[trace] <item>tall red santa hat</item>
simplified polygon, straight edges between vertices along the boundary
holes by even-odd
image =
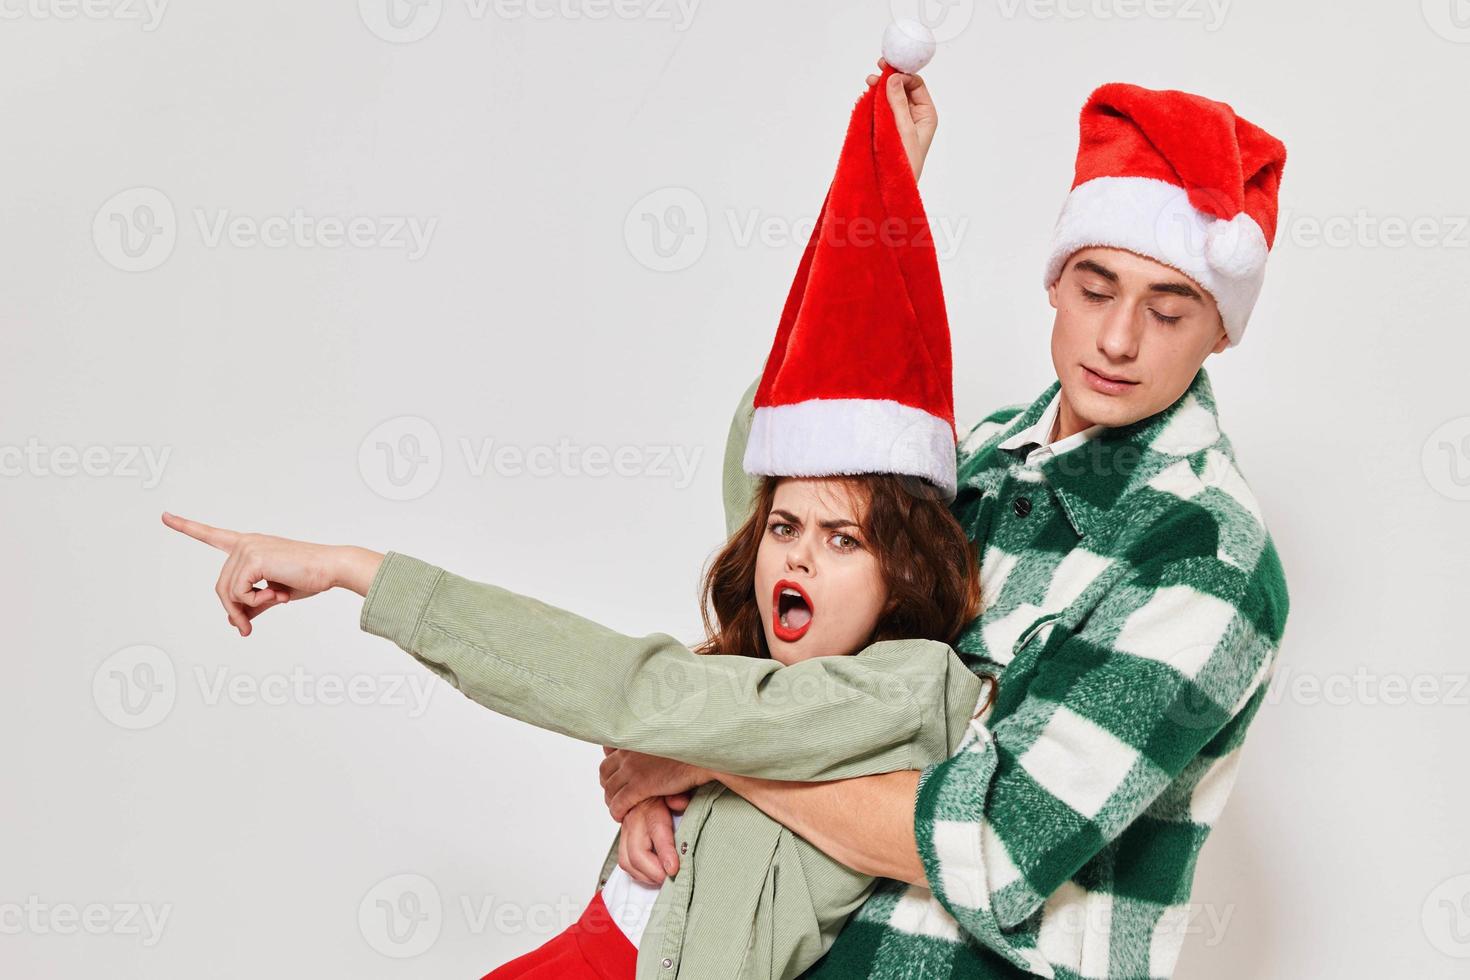
[[[1278,188],[1286,157],[1284,145],[1266,131],[1236,115],[1229,105],[1184,92],[1110,82],[1095,90],[1082,108],[1074,184],[1058,218],[1045,271],[1045,286],[1056,282],[1071,254],[1086,247],[1105,246],[1126,249],[1178,269],[1208,290],[1217,302],[1231,346],[1239,343],[1263,282],[1267,255],[1276,235]]]
[[[950,340],[933,240],[910,165],[885,94],[887,80],[895,71],[916,72],[934,55],[934,36],[917,21],[899,21],[884,36],[885,68],[878,83],[868,88],[853,110],[835,175],[797,270],[754,401],[755,412],[743,467],[751,474],[805,477],[889,473],[921,477],[948,500],[956,494],[956,461]]]

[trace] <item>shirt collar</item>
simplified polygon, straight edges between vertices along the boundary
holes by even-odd
[[[1056,441],[1049,441],[1059,412],[1060,394],[1059,386],[1035,423],[999,443],[998,448],[1005,450],[1027,450],[1022,459],[1028,465],[1037,465],[1048,456],[1056,456],[1081,446],[1100,432],[1104,426],[1095,425]]]
[[[1145,474],[1139,474],[1140,463],[1161,453],[1169,457],[1187,455],[1185,444],[1175,445],[1175,439],[1158,440],[1176,420],[1181,428],[1218,434],[1214,396],[1207,373],[1202,367],[1185,393],[1165,410],[1128,425],[1114,428],[1096,426],[1086,431],[1086,437],[1058,453],[1058,447],[1069,440],[1060,440],[1038,464],[1042,474],[1055,493],[1066,516],[1078,534],[1088,537],[1106,534],[1126,518],[1121,501],[1153,472],[1154,466],[1145,467]],[[1056,409],[1060,385],[1056,381],[1013,420],[1002,440],[994,448],[1016,450],[1033,443],[1044,445]],[[1017,457],[997,451],[977,460],[965,482],[982,490],[994,491]],[[1031,434],[1044,425],[1039,438]]]

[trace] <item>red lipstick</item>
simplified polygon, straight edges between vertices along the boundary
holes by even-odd
[[[774,585],[772,605],[773,633],[784,642],[796,642],[808,631],[814,618],[814,607],[807,593],[796,583],[789,580],[780,580]]]

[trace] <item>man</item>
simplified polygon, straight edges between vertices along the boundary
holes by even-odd
[[[1261,284],[1285,153],[1280,143],[1221,104],[1195,96],[1113,84],[1096,90],[1083,108],[1076,180],[1057,224],[1045,281],[1055,318],[1050,346],[1058,380],[1027,408],[997,411],[973,428],[960,450],[957,512],[982,552],[985,611],[958,645],[975,670],[999,677],[1000,697],[993,713],[955,757],[929,768],[805,785],[716,773],[720,780],[825,852],[859,871],[891,879],[860,909],[809,977],[1024,976],[1150,978],[1171,976],[1184,934],[1195,858],[1233,782],[1241,742],[1263,696],[1288,612],[1286,588],[1277,554],[1217,420],[1204,359],[1239,342]],[[656,841],[657,853],[634,848],[624,862],[645,876],[678,866],[661,794],[679,793],[709,773],[619,750],[603,762],[604,787],[630,841]],[[932,106],[917,83],[894,76],[888,88],[917,175],[933,129]],[[738,476],[727,464],[731,509],[742,507]],[[746,420],[739,413],[731,437],[737,448]]]

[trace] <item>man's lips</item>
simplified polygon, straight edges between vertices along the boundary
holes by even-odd
[[[1126,391],[1138,384],[1138,382],[1092,369],[1082,364],[1085,379],[1093,389],[1107,394],[1118,394]]]
[[[788,580],[783,580],[776,582],[773,591],[772,607],[773,631],[777,638],[785,642],[796,642],[808,631],[814,618],[814,606],[804,589],[796,583]],[[795,602],[793,597],[788,597],[787,615],[783,617],[783,593],[789,589],[796,593],[800,598],[800,602]]]

